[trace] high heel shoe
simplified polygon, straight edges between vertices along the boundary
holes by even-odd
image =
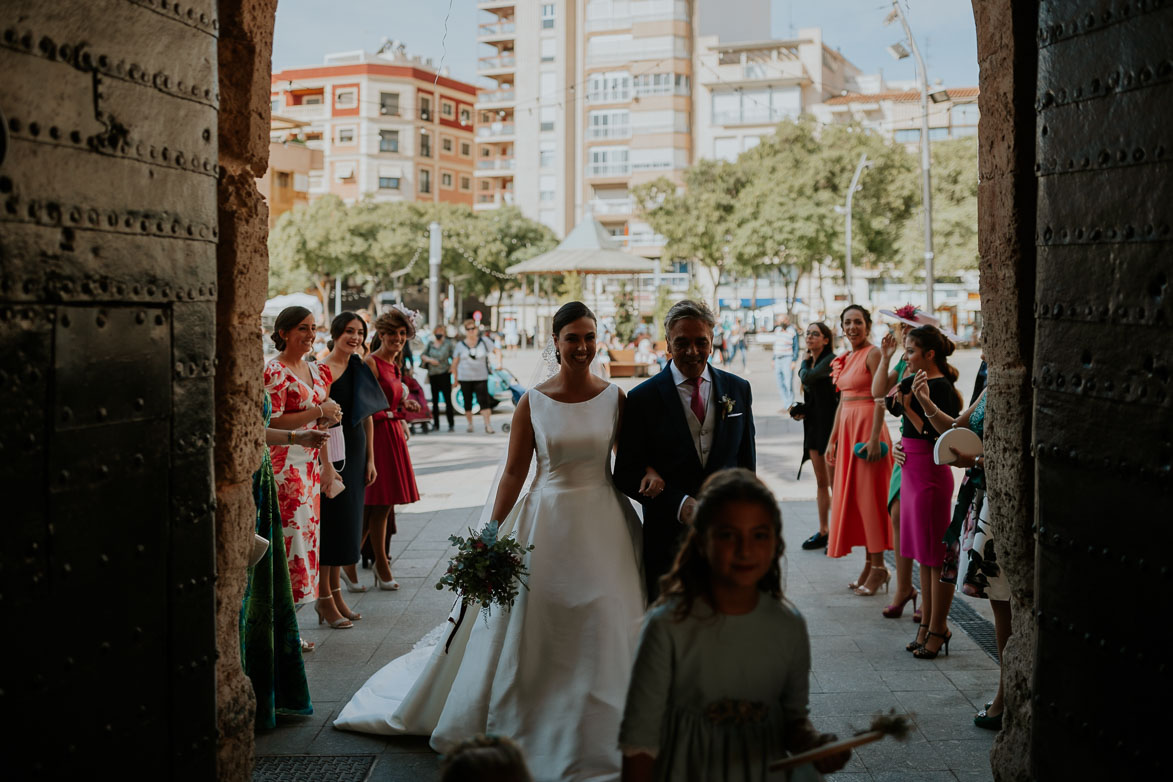
[[[931,660],[937,658],[943,648],[946,657],[949,653],[948,649],[952,634],[949,630],[944,634],[936,633],[929,631],[924,645],[913,651],[913,655],[918,659],[924,659]],[[927,646],[929,638],[936,637],[944,640],[937,650],[930,650]]]
[[[914,588],[905,598],[884,608],[881,614],[886,618],[890,618],[899,619],[902,615],[905,606],[910,599],[913,605],[914,615],[917,611],[917,601],[919,594]]]
[[[872,567],[870,563],[865,566],[865,568],[856,582],[850,582],[848,585],[848,591],[854,591],[866,583],[867,579],[870,575]]]
[[[923,646],[923,642],[920,639],[920,630],[928,631],[928,625],[920,623],[917,635],[915,636],[913,641],[906,645],[906,651],[914,653]]]
[[[973,720],[975,726],[984,729],[996,731],[1000,731],[1002,727],[1004,711],[992,716],[988,714],[989,705],[987,708],[976,715]]]
[[[390,591],[396,591],[400,589],[400,584],[393,578],[388,581],[384,581],[379,577],[377,567],[373,568],[375,583],[379,590]]]
[[[891,574],[886,568],[879,568],[873,567],[868,577],[867,582],[872,582],[872,574],[878,571],[883,571],[882,581],[869,588],[866,584],[853,590],[856,595],[865,596],[872,596],[878,593],[881,584],[887,593]]]
[[[318,603],[315,602],[314,609],[318,616],[319,620],[319,624],[326,624],[333,629],[349,629],[355,627],[349,618],[342,616],[335,620],[329,621],[324,617],[321,609]]]
[[[347,606],[346,611],[339,609],[339,612],[348,619],[354,621],[362,620],[362,614],[355,612]],[[331,594],[334,595],[340,595],[342,590],[337,590]],[[338,604],[336,600],[335,605],[337,609]]]
[[[351,580],[344,570],[340,570],[340,579],[345,585],[348,592],[355,593],[364,593],[369,589],[365,585],[361,585],[356,582]]]

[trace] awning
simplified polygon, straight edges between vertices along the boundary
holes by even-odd
[[[343,180],[353,178],[355,173],[355,164],[351,162],[349,163],[339,163],[335,165],[335,177],[339,180]]]
[[[578,224],[555,249],[507,268],[507,274],[562,274],[572,272],[584,274],[621,274],[654,273],[659,267],[658,262],[643,258],[618,249],[618,244],[594,218],[588,217]]]

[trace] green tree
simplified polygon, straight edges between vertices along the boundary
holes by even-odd
[[[935,142],[931,144],[931,185],[933,197],[934,276],[955,276],[967,271],[976,271],[978,267],[977,217],[978,149],[976,137]],[[898,241],[899,263],[894,267],[909,280],[923,276],[924,233],[919,165],[912,175],[912,186],[915,192],[912,216],[904,225]]]
[[[845,219],[835,208],[842,207],[861,153],[866,153],[871,164],[853,199],[853,264],[863,267],[894,262],[901,232],[913,205],[914,191],[910,189],[911,157],[903,148],[853,125],[817,127],[812,119],[805,117],[797,121],[781,123],[774,134],[740,157],[736,165],[743,169],[747,184],[741,191],[734,217],[730,252],[740,268],[756,275],[772,264],[785,266],[788,309],[792,306],[799,281],[815,262],[830,256],[842,264],[845,254]]]
[[[737,260],[731,253],[732,233],[736,226],[739,197],[748,180],[747,169],[724,161],[701,160],[685,171],[683,189],[664,177],[635,187],[633,191],[640,213],[653,229],[667,239],[664,251],[666,257],[686,259],[699,263],[709,274],[715,291],[727,272],[737,267]]]
[[[328,195],[305,205],[299,205],[281,216],[269,236],[269,250],[271,262],[283,275],[290,275],[296,270],[306,273],[322,300],[326,320],[330,317],[330,289],[335,278],[353,272],[367,251],[362,237],[353,232],[348,208],[341,199],[333,195]]]

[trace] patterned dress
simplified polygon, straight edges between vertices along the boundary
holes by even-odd
[[[275,728],[277,713],[307,715],[313,713],[301,648],[285,553],[276,484],[268,450],[264,450],[261,466],[253,476],[253,489],[257,510],[256,533],[269,540],[271,545],[261,560],[248,570],[248,579],[241,610],[240,631],[242,666],[252,683],[256,699],[256,727],[261,730]],[[266,428],[270,422],[271,403],[266,395],[263,409]]]
[[[318,450],[295,445],[269,446],[274,473],[278,488],[278,497],[293,597],[296,604],[310,603],[317,598],[319,573],[320,477]],[[274,420],[284,414],[308,410],[325,402],[332,377],[328,367],[307,361],[313,385],[308,386],[282,363],[278,357],[266,364],[264,372],[264,385],[271,402]],[[310,429],[316,425],[312,419],[299,429]]]

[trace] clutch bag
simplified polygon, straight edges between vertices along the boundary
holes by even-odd
[[[858,442],[853,447],[853,451],[856,457],[867,458],[867,443],[863,442]],[[889,451],[887,443],[880,442],[881,457],[887,456]]]

